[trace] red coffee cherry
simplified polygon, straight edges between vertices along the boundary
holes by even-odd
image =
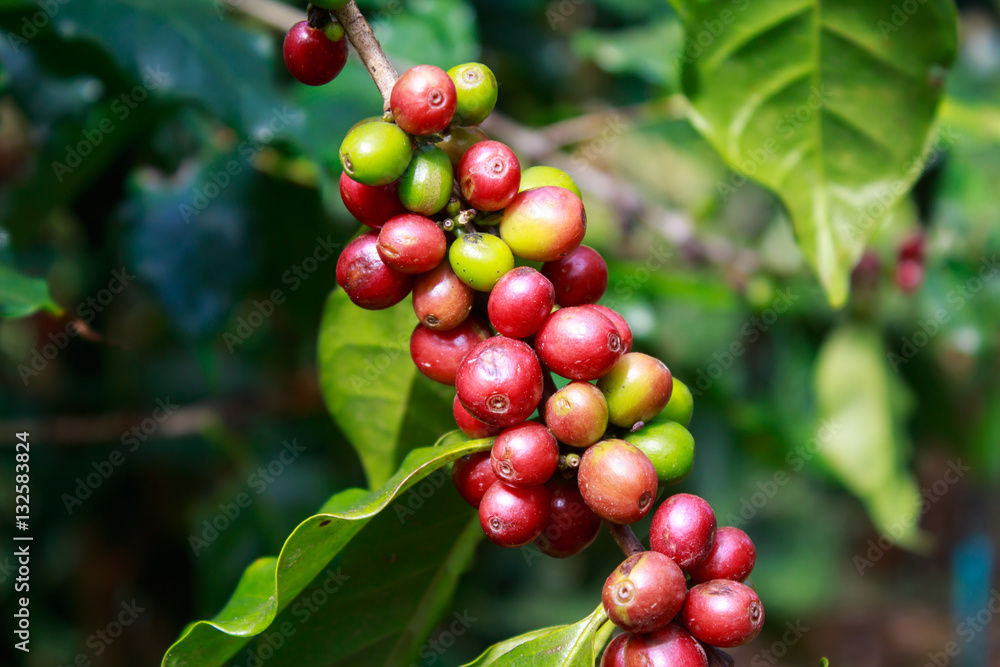
[[[546,524],[549,514],[549,504],[548,491],[544,486],[522,487],[512,487],[498,481],[486,491],[479,505],[480,526],[487,537],[497,545],[507,547],[518,547],[530,543],[540,535]]]
[[[557,558],[567,558],[584,550],[596,539],[601,527],[601,520],[585,503],[575,480],[569,480],[556,476],[546,484],[550,495],[550,517],[543,532],[535,541],[535,545],[545,554]]]
[[[495,475],[509,485],[524,487],[542,485],[551,478],[557,467],[559,456],[559,448],[555,438],[545,426],[536,422],[527,422],[505,429],[496,439],[491,452],[491,461]]]
[[[682,493],[667,498],[655,512],[650,529],[650,544],[653,549],[671,558],[685,571],[694,567],[706,559],[714,543],[717,524],[715,514],[706,500],[692,494]]]
[[[488,309],[490,322],[498,332],[505,336],[513,338],[526,338],[536,333],[549,316],[554,305],[554,288],[547,278],[531,267],[519,267],[503,275],[493,288],[489,298]]]
[[[468,437],[472,439],[478,439],[492,437],[498,435],[503,429],[499,427],[491,426],[475,418],[462,406],[456,393],[453,402],[453,416],[460,430]]]
[[[456,376],[460,363],[467,353],[480,343],[490,337],[492,333],[488,326],[476,318],[469,318],[457,327],[447,331],[434,331],[421,324],[416,327],[410,339],[410,350],[412,359],[419,370],[429,378],[443,384],[455,385]]]
[[[418,65],[405,72],[395,83],[390,94],[390,106],[395,121],[404,131],[414,135],[428,135],[441,132],[450,124],[455,113],[457,102],[456,90],[453,82],[445,71],[432,65]]]
[[[645,516],[652,507],[656,494],[658,482],[655,467],[640,450],[623,440],[612,439],[600,442],[586,449],[583,454],[577,475],[580,492],[589,507],[601,518],[619,524],[631,524]]]
[[[912,293],[918,290],[924,281],[924,268],[922,262],[908,259],[904,259],[897,265],[895,275],[895,281],[898,288],[905,293]]]
[[[749,576],[755,564],[756,554],[754,543],[745,532],[736,527],[719,527],[716,532],[713,546],[705,560],[688,570],[693,582],[698,583],[716,579],[723,579],[742,582]]]
[[[713,580],[691,587],[681,613],[682,623],[694,637],[707,644],[721,648],[731,648],[743,645],[754,639],[760,633],[764,620],[764,609],[756,593],[750,588],[742,583],[726,580]]]
[[[476,418],[491,425],[507,427],[516,425],[527,420],[539,404],[543,387],[541,367],[533,350],[525,342],[500,336],[496,336],[479,344],[468,353],[459,366],[455,384],[460,399],[464,407]]]
[[[600,667],[626,667],[625,656],[625,645],[630,635],[626,634],[621,634],[611,640],[605,649],[600,663]]]
[[[406,215],[407,211],[398,198],[396,182],[381,186],[371,186],[360,183],[351,179],[346,173],[342,173],[340,179],[340,192],[343,202],[350,213],[360,222],[375,229],[379,229],[388,220],[398,215]]]
[[[597,311],[582,307],[571,307],[558,310],[547,319],[536,336],[535,345],[539,358],[554,373],[573,380],[591,380],[601,377],[610,371],[622,356],[621,340],[614,324],[606,317]]]
[[[602,602],[609,619],[626,632],[647,633],[662,629],[669,624],[681,609],[688,591],[684,574],[672,560],[655,551],[646,551],[629,557],[606,579],[602,594]]]
[[[413,306],[415,313],[422,324],[435,331],[444,331],[452,329],[465,321],[472,309],[474,298],[474,290],[461,281],[451,268],[449,262],[443,261],[439,266],[427,273],[416,277],[413,288]]]
[[[688,631],[676,624],[672,624],[659,631],[648,634],[630,634],[625,647],[625,664],[629,667],[708,667],[708,659],[705,651],[699,643]]]
[[[622,343],[623,354],[631,352],[633,343],[633,334],[625,318],[616,311],[606,306],[599,304],[585,304],[583,307],[595,310],[606,316],[615,325]]]
[[[307,21],[299,21],[289,30],[283,42],[283,57],[289,72],[301,83],[312,86],[324,85],[334,79],[344,67],[347,59],[347,42],[341,28],[339,32],[339,39],[333,40],[328,36],[327,31],[310,27]],[[328,32],[333,36],[340,25],[336,25]]]
[[[608,421],[608,408],[603,393],[591,383],[574,381],[552,394],[545,404],[544,414],[545,422],[558,441],[574,447],[587,447],[599,441],[607,429]]]
[[[349,243],[339,257],[336,269],[337,282],[345,291],[353,303],[363,308],[373,310],[385,309],[403,300],[410,292],[413,281],[412,277],[388,267],[382,260],[377,251],[378,232],[373,230],[360,235]]]
[[[392,218],[383,225],[378,235],[378,254],[387,265],[400,272],[411,274],[425,273],[440,265],[447,251],[447,242],[443,231],[435,222],[421,215],[409,213]]]
[[[465,456],[455,461],[452,470],[452,479],[458,493],[472,507],[478,508],[484,494],[497,480],[492,470],[488,453],[482,452]]]
[[[511,149],[500,142],[488,140],[473,144],[464,154],[459,165],[458,177],[462,195],[470,205],[481,211],[497,211],[505,208],[512,200],[517,193],[521,171],[519,162]]]
[[[915,232],[905,238],[898,248],[898,256],[900,261],[911,260],[919,263],[923,263],[925,256],[925,249],[926,243],[924,234],[921,232]]]
[[[608,270],[607,265],[599,253],[590,247],[581,245],[560,259],[545,263],[542,268],[542,274],[551,281],[555,289],[556,303],[562,307],[576,306],[595,303],[605,294],[608,284]]]

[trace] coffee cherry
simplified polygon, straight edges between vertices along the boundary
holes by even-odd
[[[582,199],[582,195],[572,178],[565,172],[557,168],[546,166],[535,166],[522,171],[519,192],[540,187],[551,186],[563,187]]]
[[[556,476],[546,484],[550,495],[550,517],[542,534],[536,539],[535,544],[546,555],[557,558],[568,558],[584,550],[596,539],[601,527],[601,520],[585,503],[575,480],[569,480]]]
[[[924,278],[924,270],[922,262],[907,259],[902,261],[897,265],[895,275],[895,281],[898,288],[905,293],[912,293],[919,289],[923,282]]]
[[[657,631],[669,624],[681,609],[687,592],[687,586],[684,574],[672,560],[655,551],[647,551],[629,556],[606,580],[602,594],[602,602],[609,619],[626,632],[645,633]]]
[[[584,237],[586,229],[586,217],[581,200],[566,188],[546,186],[519,193],[504,211],[500,226],[500,234],[516,256],[529,260],[546,262],[560,259],[579,246]]]
[[[455,461],[452,470],[452,479],[458,493],[472,507],[479,508],[483,496],[490,487],[498,481],[491,468],[488,452],[481,452],[475,454],[467,455]]]
[[[598,385],[607,398],[611,423],[623,428],[630,428],[637,423],[651,420],[659,414],[668,403],[673,385],[671,373],[659,359],[641,353],[631,352],[624,355],[611,370],[599,380]]]
[[[369,186],[352,180],[346,173],[342,173],[339,182],[341,197],[348,211],[360,222],[375,229],[379,229],[386,221],[395,216],[407,213],[406,209],[399,200],[396,182],[381,186]]]
[[[527,420],[539,404],[543,386],[541,367],[533,350],[525,343],[518,340],[497,336],[482,342],[470,351],[459,366],[456,379],[456,388],[463,406],[475,417],[488,424],[506,427],[517,425]]]
[[[415,214],[405,214],[393,218],[386,222],[379,232],[377,248],[380,258],[390,267],[401,272],[411,274],[424,273],[433,269],[441,263],[447,250],[447,242],[443,231],[431,219]]]
[[[294,78],[305,85],[318,86],[330,82],[341,72],[347,60],[347,44],[342,28],[337,24],[332,24],[328,35],[327,31],[310,27],[307,21],[299,21],[289,30],[283,42],[283,55],[286,66]]]
[[[615,325],[622,343],[622,353],[625,354],[632,350],[633,340],[633,334],[625,318],[616,311],[601,304],[584,304],[582,307],[597,311],[606,316]]]
[[[478,439],[492,437],[497,435],[503,430],[501,427],[491,426],[473,417],[462,405],[456,393],[453,402],[453,415],[457,425],[466,436],[473,439]],[[489,459],[488,453],[486,458]]]
[[[656,471],[649,459],[637,448],[623,440],[612,439],[600,442],[586,449],[583,454],[577,475],[580,492],[590,508],[601,518],[619,524],[631,524],[645,516],[651,508],[656,495],[657,487]]]
[[[608,270],[607,265],[599,253],[590,247],[581,245],[559,260],[545,263],[542,268],[542,274],[552,282],[556,296],[556,303],[562,307],[567,307],[595,303],[604,295],[608,284]]]
[[[545,426],[536,422],[527,422],[505,429],[497,438],[491,451],[491,461],[495,475],[509,485],[525,487],[541,485],[548,481],[555,472],[559,457],[559,448],[555,438]]]
[[[693,396],[689,388],[681,381],[675,377],[672,377],[672,390],[667,404],[657,418],[676,422],[686,427],[689,426],[693,413]]]
[[[466,319],[472,309],[474,292],[471,288],[464,284],[452,270],[449,262],[445,261],[431,271],[416,277],[413,288],[413,308],[420,322],[432,330],[443,331],[453,329]]]
[[[909,260],[923,263],[925,256],[925,249],[926,243],[924,234],[921,232],[915,232],[903,240],[898,249],[898,256],[901,261]]]
[[[518,547],[530,543],[540,535],[545,526],[549,516],[549,501],[547,489],[543,486],[523,487],[512,487],[498,481],[488,488],[479,505],[480,524],[485,535],[494,543],[506,547]]]
[[[415,365],[427,377],[443,384],[455,385],[456,381],[456,374],[461,361],[470,350],[490,336],[492,332],[486,324],[476,318],[469,318],[457,327],[447,331],[434,331],[421,324],[416,327],[410,339],[410,353]]]
[[[395,83],[390,94],[390,107],[395,121],[402,129],[411,134],[420,136],[434,134],[442,131],[450,124],[455,113],[457,101],[455,85],[445,71],[432,65],[418,65],[404,72]]]
[[[340,148],[340,160],[344,171],[354,180],[363,184],[374,186],[385,185],[399,178],[405,171],[412,157],[412,150],[409,137],[396,125],[380,121],[374,121],[357,126],[347,134]]]
[[[688,631],[676,624],[670,624],[665,628],[654,633],[629,635],[625,648],[625,664],[629,667],[708,667],[709,663],[705,650],[701,645]]]
[[[625,435],[625,439],[645,453],[656,469],[660,484],[666,485],[678,483],[687,477],[693,468],[695,445],[694,438],[686,428],[675,422],[657,420],[649,421],[642,429]]]
[[[474,144],[466,152],[460,161],[458,177],[462,195],[469,204],[480,211],[497,211],[505,208],[516,195],[520,179],[520,165],[512,150],[500,142],[490,140]]]
[[[743,645],[754,639],[762,628],[764,620],[764,609],[756,593],[743,583],[725,580],[712,580],[690,588],[681,613],[681,620],[690,633],[700,641],[721,648],[731,648]]]
[[[489,136],[482,130],[476,127],[453,127],[447,130],[444,140],[434,145],[445,151],[454,167],[458,167],[462,158],[470,147],[478,143],[489,140]]]
[[[353,303],[363,308],[374,310],[387,308],[401,301],[409,294],[413,281],[412,277],[388,267],[381,259],[377,250],[378,231],[372,230],[355,238],[345,247],[338,260],[336,270],[337,281],[347,294]]]
[[[536,333],[549,316],[554,305],[554,290],[550,281],[532,267],[518,267],[502,276],[491,292],[488,303],[488,313],[491,324],[500,334],[513,338],[526,338]]]
[[[449,260],[453,270],[464,283],[476,290],[487,292],[492,290],[501,277],[514,268],[514,258],[509,248],[500,238],[489,234],[473,233],[463,236],[453,243],[449,252]]]
[[[429,216],[436,214],[446,207],[452,195],[453,183],[453,167],[446,153],[436,146],[422,146],[413,152],[413,157],[408,167],[398,181],[398,192],[401,203],[410,211]]]
[[[721,527],[717,529],[713,546],[705,560],[689,570],[693,582],[700,583],[715,579],[722,579],[743,582],[750,574],[755,564],[756,552],[753,542],[745,532],[736,527]]]
[[[626,667],[625,656],[624,652],[626,643],[629,637],[629,633],[617,635],[606,647],[600,663],[600,667]]]
[[[682,493],[670,497],[662,503],[654,514],[650,530],[650,545],[653,550],[660,552],[672,559],[685,571],[690,569],[705,560],[713,546],[717,524],[715,514],[706,500],[692,494]]]
[[[477,125],[485,120],[493,110],[498,96],[498,85],[494,74],[487,66],[480,63],[468,63],[451,68],[447,74],[453,82],[457,92],[457,106],[454,121],[457,125]]]
[[[608,420],[607,404],[602,392],[590,383],[575,381],[555,392],[545,403],[544,416],[546,424],[558,441],[574,447],[587,447],[599,441],[607,428]]]
[[[621,341],[616,328],[610,320],[596,311],[580,307],[571,307],[558,310],[549,317],[538,332],[535,342],[539,358],[554,373],[573,380],[593,380],[606,374],[618,363],[621,356]]]

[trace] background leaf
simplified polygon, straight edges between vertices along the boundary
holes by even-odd
[[[0,318],[9,319],[28,316],[40,310],[45,310],[57,315],[62,313],[62,308],[54,302],[49,292],[48,284],[45,279],[27,276],[6,265],[0,264]]]

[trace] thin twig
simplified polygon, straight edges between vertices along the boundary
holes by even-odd
[[[334,11],[334,15],[344,28],[348,38],[361,58],[384,100],[384,109],[388,111],[390,105],[389,101],[392,88],[398,78],[398,74],[382,49],[369,24],[353,0],[342,9]]]
[[[635,535],[630,526],[618,524],[608,521],[604,522],[612,536],[627,558],[628,557],[646,551],[645,548]]]

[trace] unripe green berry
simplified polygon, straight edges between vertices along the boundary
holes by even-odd
[[[693,468],[695,445],[693,435],[683,426],[677,422],[656,420],[647,423],[641,430],[625,435],[625,440],[635,446],[647,455],[656,470],[658,479],[661,484],[675,484],[686,478]]]
[[[468,63],[451,68],[447,73],[455,84],[457,95],[457,107],[453,122],[456,125],[464,126],[477,125],[485,120],[493,110],[498,96],[498,86],[495,76],[488,67],[480,63]]]
[[[565,172],[557,168],[546,166],[535,166],[523,171],[522,170],[519,192],[540,187],[551,186],[563,187],[582,199],[582,194],[571,177]]]
[[[669,400],[672,389],[672,377],[669,370],[660,360],[641,353],[631,352],[623,356],[610,371],[599,380],[597,386],[604,393],[608,403],[610,422],[622,428],[632,428],[636,423],[648,421],[656,417],[666,405]]]
[[[412,149],[408,135],[396,125],[381,121],[373,121],[356,126],[348,133],[340,147],[340,161],[345,172],[354,180],[361,183],[374,186],[385,185],[399,178],[404,172],[411,161]]]
[[[435,146],[425,145],[416,150],[408,167],[398,182],[398,195],[401,202],[408,210],[428,216],[436,214],[447,205],[451,197],[453,185],[453,167],[447,155],[442,149]]]
[[[323,28],[325,36],[331,41],[337,42],[343,39],[345,35],[345,31],[340,23],[336,21],[332,21]]]
[[[667,405],[657,418],[661,419],[676,422],[686,427],[689,425],[693,415],[693,396],[688,386],[675,377],[673,379],[673,387],[671,395]]]
[[[479,233],[465,234],[453,244],[449,252],[449,260],[454,271],[463,282],[476,290],[487,292],[493,288],[502,276],[514,268],[514,258],[510,249],[502,239],[492,235]]]

